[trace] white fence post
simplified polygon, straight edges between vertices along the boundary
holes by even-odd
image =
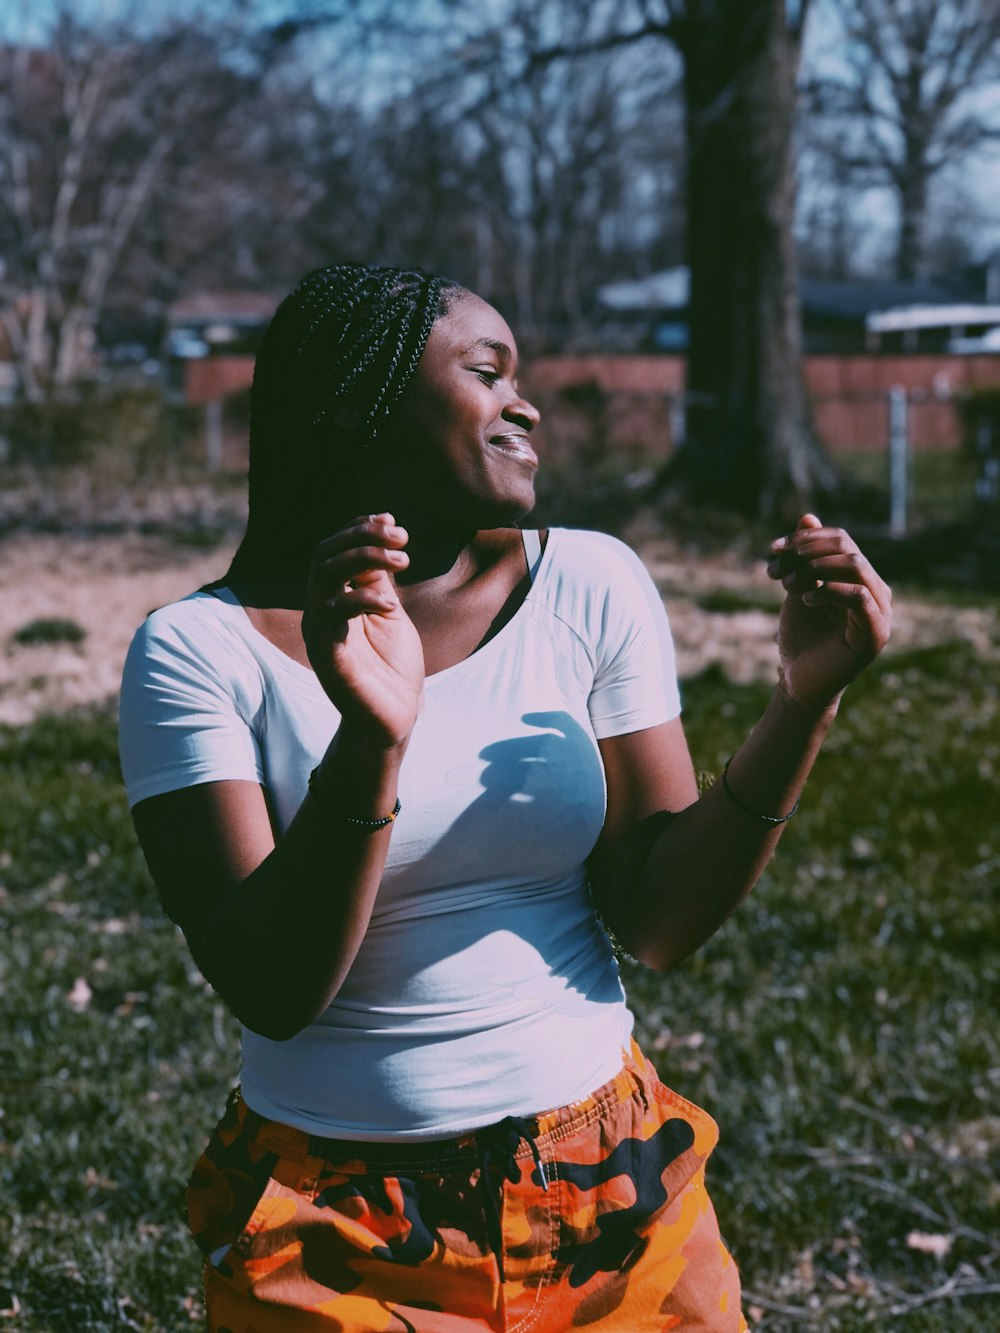
[[[889,390],[889,435],[890,493],[890,534],[895,537],[905,536],[907,529],[909,452],[908,425],[908,398],[906,387],[896,385]]]

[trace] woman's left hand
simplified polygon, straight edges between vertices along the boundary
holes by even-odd
[[[781,582],[787,593],[779,616],[778,647],[784,688],[796,701],[822,706],[833,703],[846,686],[877,656],[889,638],[892,618],[891,591],[843,529],[824,527],[815,515],[805,514],[793,533],[772,543],[773,558],[766,571],[770,577]]]

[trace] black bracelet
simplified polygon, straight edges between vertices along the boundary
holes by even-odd
[[[327,814],[332,815],[344,822],[368,831],[376,831],[393,823],[401,811],[401,803],[397,796],[394,808],[390,814],[381,818],[371,819],[348,816],[330,807],[320,796],[315,785],[320,765],[312,770],[309,777],[308,786],[309,793],[317,803]]]
[[[787,815],[775,816],[760,813],[747,806],[733,791],[728,782],[728,770],[733,757],[727,761],[722,772],[722,784],[724,792],[735,805],[745,813],[772,826],[781,825],[791,819],[798,809],[799,802],[797,800]]]

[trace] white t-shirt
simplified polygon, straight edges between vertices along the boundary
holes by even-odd
[[[241,1083],[247,1103],[258,1112],[315,1134],[360,1139],[450,1137],[513,1115],[532,1114],[579,1099],[617,1073],[633,1026],[607,936],[594,914],[584,867],[605,819],[606,788],[597,740],[662,724],[680,712],[673,647],[661,598],[636,556],[618,540],[598,533],[553,529],[525,601],[507,624],[471,657],[427,678],[423,703],[400,774],[401,807],[368,931],[344,984],[327,1010],[292,1039],[278,1043],[243,1029]],[[126,664],[121,697],[121,757],[130,803],[206,781],[240,778],[266,786],[280,831],[291,821],[338,724],[338,714],[310,670],[293,661],[255,629],[232,593],[198,593],[152,614],[136,634]]]

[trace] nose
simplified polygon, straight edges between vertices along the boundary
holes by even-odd
[[[540,413],[536,407],[518,393],[512,401],[505,406],[501,414],[504,419],[518,425],[523,429],[530,432],[540,422]]]

